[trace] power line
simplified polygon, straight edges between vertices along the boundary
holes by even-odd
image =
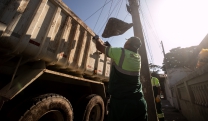
[[[110,16],[110,12],[113,4],[113,0],[112,0],[110,8],[108,12],[108,20]]]
[[[150,53],[150,57],[152,61],[153,63],[154,61],[152,51],[150,46],[148,42],[149,38],[148,40],[148,35],[147,37],[144,31],[144,34],[144,35],[147,45],[146,45],[148,49],[149,55]],[[146,28],[145,22],[143,12],[141,10],[141,13],[144,24],[143,24],[145,28]],[[145,30],[142,26],[142,29],[143,31],[148,30],[146,29]]]
[[[145,45],[147,49],[147,56],[150,64],[151,63],[153,62],[153,56],[149,47],[149,44],[147,40],[148,40],[148,36],[146,36],[145,31],[146,30],[142,27],[143,34],[144,36],[144,41],[147,43]],[[145,27],[145,24],[144,25]]]
[[[145,20],[144,20],[147,24],[149,27],[151,31],[152,29],[151,25],[148,20],[148,18],[147,20],[146,18],[143,14],[143,17]],[[156,38],[157,38],[153,30],[152,32],[152,36],[153,34],[155,41],[156,39],[156,42],[160,49],[160,44],[158,42]],[[142,9],[139,10],[142,12]]]
[[[102,26],[98,32],[98,34],[99,34],[101,30],[107,22],[111,14],[111,9],[113,4],[113,0],[112,0],[110,8],[108,12],[108,15],[106,14],[108,16],[107,19]]]
[[[147,9],[149,13],[151,20],[153,24],[153,28],[151,25],[147,20],[149,26],[151,26],[149,27],[154,29],[150,29],[153,31],[153,36],[154,36],[157,43],[160,49],[162,50],[162,48],[158,41],[159,38],[157,32],[154,28],[155,28],[154,22],[151,15],[149,8],[146,2],[146,0],[145,1],[145,3],[147,7]],[[142,12],[142,9],[141,10]],[[145,18],[145,17],[144,16],[144,18]]]
[[[117,12],[116,17],[116,19],[120,11],[120,9],[123,3],[123,0],[121,0],[121,3],[119,7]],[[109,42],[111,42],[114,38],[113,36]]]
[[[120,9],[123,3],[123,0],[122,1],[118,10],[116,17],[117,17],[120,11]]]
[[[102,9],[102,10],[95,25],[93,29],[94,30],[96,25],[97,25],[99,19],[102,13],[104,6],[110,2],[111,1],[112,1],[111,4],[110,9],[108,13],[108,16],[106,21],[103,25],[98,32],[98,35],[104,27],[108,21],[108,20],[113,13],[115,12],[116,14],[115,17],[116,15],[116,19],[117,17],[120,12],[121,7],[123,4],[123,0],[118,0],[113,9],[112,8],[112,12],[111,9],[113,5],[113,0],[111,0],[107,2],[107,0],[106,0],[103,6],[94,13],[89,17],[84,21],[86,21],[88,19],[101,9]],[[125,20],[129,13],[127,11],[127,14],[124,19]],[[114,38],[115,37],[112,37],[110,41]],[[118,9],[115,11],[116,7]]]
[[[104,7],[103,5],[101,12],[99,16],[93,29],[94,31],[94,27],[95,28],[100,17],[102,13]],[[107,0],[106,0],[104,4],[106,4]]]
[[[84,22],[94,15],[96,13],[106,5],[111,1],[113,0],[111,0],[109,1],[100,8],[95,12],[86,19],[85,18]]]
[[[127,13],[123,20],[124,22],[125,20],[129,14],[130,13]]]
[[[108,18],[109,18],[110,16],[114,11],[117,6],[117,4],[121,1],[119,0],[118,1],[115,6],[111,13],[110,14]],[[106,24],[108,20],[108,19],[106,21],[101,28],[98,33],[100,33],[100,32]]]
[[[123,20],[124,21],[126,19],[129,14],[128,11],[126,15]],[[113,36],[110,41],[111,42],[114,38]]]
[[[152,15],[151,14],[148,6],[146,0],[145,1],[148,11],[150,15],[150,17],[152,21],[154,28],[156,28],[154,22],[152,18]],[[156,30],[156,35],[159,40],[159,38]]]

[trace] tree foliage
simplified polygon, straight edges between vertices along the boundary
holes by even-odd
[[[149,66],[150,72],[153,73],[153,72],[158,73],[160,70],[161,72],[161,66],[153,64],[154,63],[150,63]]]
[[[199,53],[197,49],[196,50],[196,46],[190,46],[192,47],[182,48],[179,47],[171,49],[169,53],[165,54],[165,59],[164,57],[163,63],[166,69],[182,67],[193,68],[195,68],[196,64],[195,61],[196,63],[198,53]]]

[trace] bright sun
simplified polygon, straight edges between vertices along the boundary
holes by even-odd
[[[207,4],[208,6],[208,1],[206,0],[159,0],[158,7],[155,14],[157,13],[157,18],[156,20],[158,24],[156,25],[158,29],[161,39],[165,42],[166,46],[169,46],[173,48],[178,46],[182,47],[186,47],[198,45],[206,35],[208,32],[208,18],[207,13],[208,9]]]

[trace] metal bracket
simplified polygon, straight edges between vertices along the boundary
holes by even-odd
[[[19,66],[22,59],[22,58],[21,56],[17,64],[14,72],[12,76],[12,78],[9,84],[8,89],[8,91],[11,87],[15,76]]]

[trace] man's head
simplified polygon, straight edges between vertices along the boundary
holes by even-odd
[[[158,74],[156,72],[152,72],[151,75],[153,77],[157,77]]]
[[[139,47],[140,49],[141,43],[142,45],[140,38],[136,37],[130,37],[126,42],[124,46],[124,48],[135,52],[135,50],[136,52]]]

